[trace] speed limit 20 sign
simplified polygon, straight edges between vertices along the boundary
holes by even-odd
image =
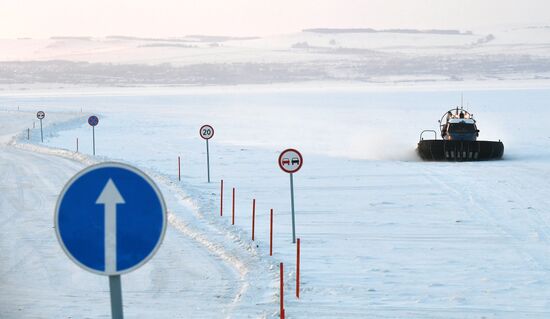
[[[209,147],[208,140],[212,138],[214,134],[214,130],[212,126],[208,125],[204,125],[200,128],[199,132],[200,136],[206,141],[207,161],[207,169],[208,183],[210,183],[210,174],[209,155]]]
[[[212,126],[208,125],[203,125],[200,129],[199,133],[202,138],[207,140],[213,137],[214,133],[214,130]]]
[[[303,158],[300,152],[294,149],[285,149],[280,155],[278,160],[280,168],[285,172],[290,173],[294,173],[298,171],[302,166],[303,162]]]

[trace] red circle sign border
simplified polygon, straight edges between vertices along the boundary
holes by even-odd
[[[285,172],[290,174],[298,172],[301,168],[303,164],[303,158],[301,154],[298,150],[290,148],[291,149],[286,149],[283,151],[281,153],[278,159],[278,163],[280,168]],[[293,171],[288,171],[290,170],[285,169],[281,163],[281,160],[284,154],[291,151],[297,153],[300,159],[300,163],[297,169]]]
[[[199,133],[200,137],[206,140],[210,139],[214,136],[214,132],[215,132],[213,127],[212,126],[207,124],[207,125],[200,126],[202,127],[199,129]],[[212,135],[208,138],[203,137],[201,133],[203,128],[206,128],[204,127],[209,127],[212,131]]]

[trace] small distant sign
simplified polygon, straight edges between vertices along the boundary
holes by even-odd
[[[91,126],[97,126],[99,122],[99,121],[98,117],[93,115],[88,118],[88,124]]]
[[[281,169],[285,172],[290,173],[294,173],[300,170],[302,166],[303,162],[303,158],[300,152],[294,149],[286,149],[280,154],[278,162]]]
[[[45,118],[45,112],[41,111],[38,111],[37,114],[37,118],[41,120]]]
[[[208,125],[203,125],[200,129],[200,135],[202,138],[207,140],[213,137],[214,133],[214,130],[212,126]]]

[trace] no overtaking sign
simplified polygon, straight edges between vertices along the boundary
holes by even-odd
[[[285,172],[290,173],[294,173],[300,170],[302,166],[303,162],[303,158],[300,152],[294,149],[286,149],[280,154],[278,162],[281,169]]]
[[[290,177],[291,204],[292,221],[292,225],[293,243],[296,243],[295,216],[294,193],[294,189],[293,174],[299,171],[302,166],[303,162],[303,158],[300,152],[294,149],[286,149],[279,155],[278,162],[279,166],[284,172],[289,173]]]

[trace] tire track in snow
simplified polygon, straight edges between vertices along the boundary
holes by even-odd
[[[165,198],[169,195],[177,197],[180,208],[170,209],[169,220],[170,225],[189,238],[195,241],[219,259],[234,268],[239,277],[239,287],[232,301],[224,312],[227,318],[267,318],[269,313],[273,317],[277,312],[277,279],[278,271],[267,261],[261,260],[258,253],[251,243],[244,242],[238,235],[220,225],[206,220],[196,204],[181,188],[174,185],[168,178],[150,170],[142,169],[159,182],[159,187],[170,190],[167,192],[163,191]],[[109,159],[105,157],[99,157],[95,159],[80,153],[33,144],[19,143],[14,139],[9,143],[18,149],[65,158],[88,166]],[[188,209],[194,214],[185,214],[185,219],[195,216],[191,223],[187,219],[184,223],[180,216],[185,209],[181,209],[180,206]],[[210,238],[214,236],[214,241]]]
[[[201,210],[191,196],[169,178],[155,173],[151,173],[155,180],[159,180],[180,203],[180,206],[186,207],[188,211],[194,214],[186,214],[183,220],[174,213],[169,214],[170,224],[198,242],[214,254],[232,266],[237,270],[241,279],[240,288],[233,299],[232,312],[240,316],[267,318],[268,313],[277,314],[277,298],[278,269],[268,261],[263,260],[252,242],[242,239],[238,231],[219,224],[214,216]],[[251,315],[257,312],[257,316]]]
[[[525,245],[525,241],[522,237],[523,233],[519,233],[508,225],[504,216],[500,220],[495,217],[495,210],[500,210],[500,214],[504,213],[502,207],[494,208],[495,202],[489,201],[480,194],[488,194],[487,190],[491,189],[493,185],[484,185],[476,186],[470,179],[468,187],[464,186],[464,182],[457,179],[452,180],[457,183],[453,186],[449,181],[449,175],[442,176],[433,170],[428,169],[431,173],[426,175],[427,178],[437,183],[454,194],[457,199],[464,198],[468,200],[460,204],[468,214],[472,220],[480,221],[480,217],[488,229],[497,229],[503,238],[512,244],[517,254],[524,256],[525,259],[538,268],[546,271],[550,271],[550,266],[546,257],[535,254],[530,250],[528,245]],[[540,224],[531,222],[530,217],[521,221],[530,225],[525,228],[538,229],[545,234],[544,238],[548,239],[549,235],[548,231],[541,228]],[[522,188],[521,184],[515,184],[513,190],[507,190],[506,196],[513,196],[517,197],[516,190]],[[472,212],[478,212],[483,214],[477,214]],[[488,206],[493,204],[493,208]]]
[[[471,220],[481,223],[485,229],[491,232],[496,231],[500,238],[508,241],[511,239],[518,239],[493,218],[490,215],[486,209],[480,206],[474,198],[472,193],[466,189],[457,189],[456,186],[452,186],[447,180],[448,176],[441,176],[433,170],[428,169],[431,174],[426,174],[426,178],[430,180],[454,194],[453,198],[461,199],[462,198],[467,198],[468,200],[467,204],[463,201],[457,204],[463,208],[461,210],[469,216]],[[527,254],[514,242],[513,248],[517,254],[524,256],[524,259],[530,261],[534,267],[541,267],[531,256]],[[472,211],[482,212],[484,214],[476,214]]]

